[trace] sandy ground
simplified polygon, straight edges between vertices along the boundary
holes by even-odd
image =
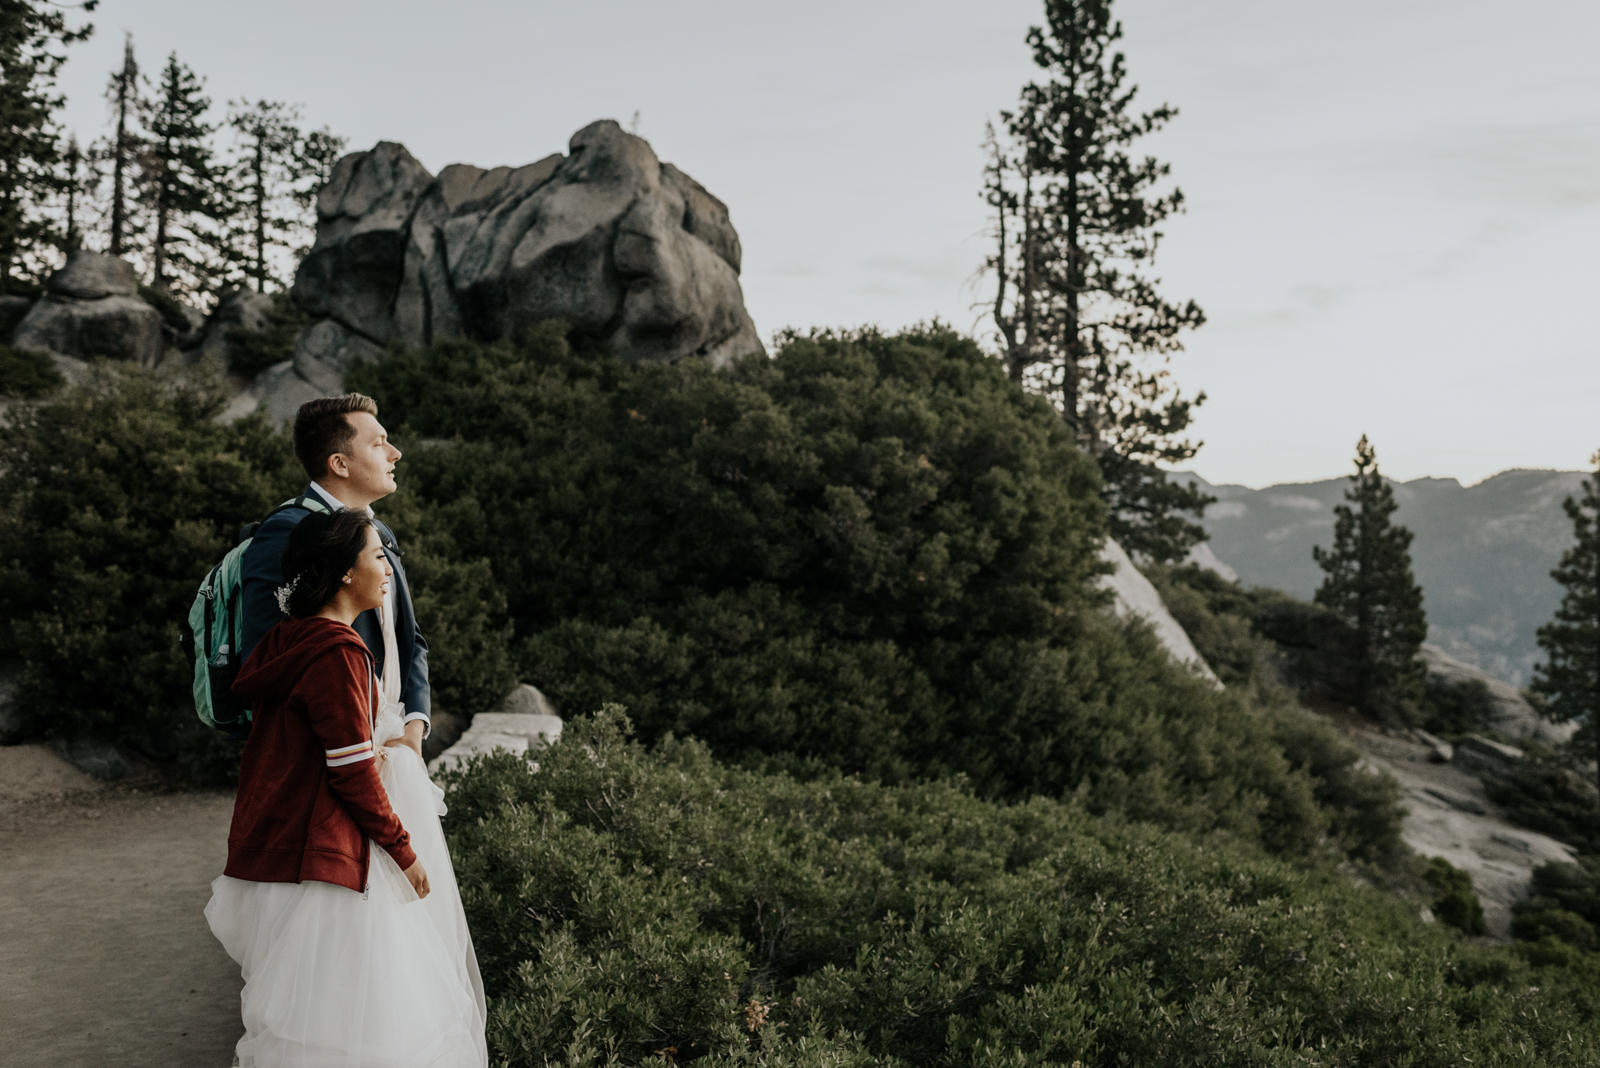
[[[1472,875],[1474,888],[1482,904],[1490,937],[1509,940],[1513,904],[1527,895],[1533,868],[1552,861],[1571,862],[1571,850],[1553,839],[1507,822],[1500,808],[1488,800],[1480,779],[1452,765],[1430,763],[1427,746],[1367,729],[1346,732],[1362,751],[1365,763],[1394,777],[1401,787],[1408,813],[1402,826],[1402,839],[1422,856],[1439,856]]]
[[[227,1068],[241,1028],[238,1017],[240,973],[208,931],[202,912],[225,859],[232,795],[200,793],[153,795],[130,787],[100,786],[40,746],[0,747],[0,852],[8,878],[0,883],[0,1059],[11,1068]]]

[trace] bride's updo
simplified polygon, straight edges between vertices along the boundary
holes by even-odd
[[[356,564],[367,543],[372,521],[364,511],[342,510],[330,513],[311,513],[293,528],[283,555],[281,572],[286,586],[279,589],[279,608],[294,619],[304,619],[320,612],[339,593],[343,578]]]

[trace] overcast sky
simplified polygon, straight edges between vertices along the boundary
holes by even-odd
[[[1600,5],[1591,0],[1343,0],[1120,0],[1129,67],[1145,105],[1170,101],[1181,116],[1146,146],[1172,163],[1191,210],[1170,224],[1157,268],[1169,297],[1198,299],[1211,318],[1172,364],[1181,385],[1210,395],[1196,428],[1207,443],[1192,467],[1211,481],[1261,485],[1344,474],[1360,433],[1370,434],[1391,477],[1453,476],[1470,483],[1509,467],[1581,468],[1600,443],[1600,338],[1594,329],[1600,240]],[[105,127],[103,88],[129,30],[147,71],[172,50],[204,77],[217,104],[241,97],[288,100],[362,149],[383,138],[403,142],[425,165],[526,163],[563,148],[572,132],[596,118],[633,119],[657,150],[728,203],[745,248],[745,298],[759,329],[874,324],[890,329],[933,317],[986,334],[973,306],[988,290],[975,276],[987,249],[980,185],[982,127],[1033,74],[1022,38],[1043,11],[1038,0],[859,0],[550,3],[546,0],[272,0],[102,0],[93,41],[75,48],[64,73],[69,125],[87,140]]]

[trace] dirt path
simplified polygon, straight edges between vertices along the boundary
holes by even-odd
[[[9,1068],[227,1068],[239,1034],[239,971],[211,935],[202,914],[211,881],[221,870],[233,798],[222,794],[151,794],[97,785],[40,748],[0,747],[0,852],[7,878],[0,882],[0,1057]]]

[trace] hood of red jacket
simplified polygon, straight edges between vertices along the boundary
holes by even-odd
[[[286,618],[274,626],[261,640],[246,661],[232,686],[234,692],[246,698],[252,706],[258,708],[285,698],[304,675],[308,667],[320,657],[338,646],[351,645],[370,658],[370,651],[355,630],[346,624],[314,615],[304,619]]]

